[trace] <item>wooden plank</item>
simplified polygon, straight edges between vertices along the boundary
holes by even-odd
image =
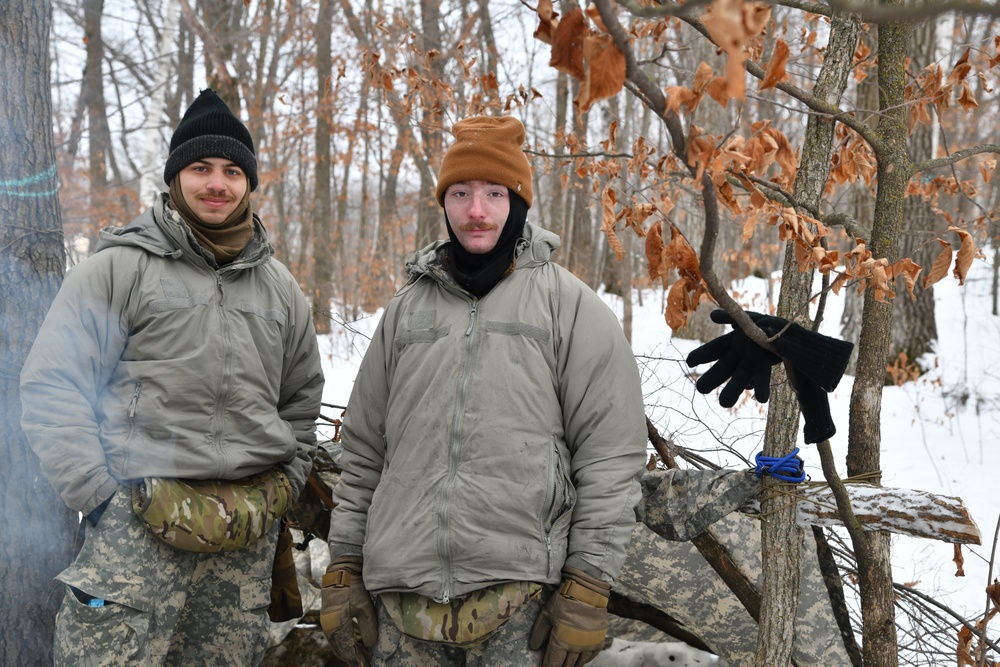
[[[847,486],[853,510],[866,531],[887,531],[959,544],[981,544],[980,532],[961,498],[939,495],[913,489],[880,487],[864,484],[854,483]],[[805,486],[798,488],[797,524],[802,525],[831,526],[842,525],[831,490],[824,486],[812,488]]]

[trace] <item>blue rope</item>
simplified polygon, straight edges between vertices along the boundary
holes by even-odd
[[[796,448],[788,454],[780,458],[763,456],[761,452],[755,456],[756,468],[756,475],[759,479],[763,475],[769,475],[782,481],[793,483],[800,483],[806,480],[802,459],[797,456],[800,448]]]

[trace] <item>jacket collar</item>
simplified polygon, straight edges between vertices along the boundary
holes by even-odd
[[[549,262],[553,252],[562,244],[557,235],[527,221],[522,237],[518,242],[515,251],[516,263],[515,270],[539,266]],[[405,268],[410,283],[425,274],[437,281],[457,286],[447,267],[446,259],[444,254],[452,242],[448,240],[439,240],[414,253],[407,262]]]
[[[212,269],[218,268],[210,254],[199,246],[190,231],[177,212],[167,205],[168,196],[162,192],[156,199],[153,205],[124,227],[106,227],[101,232],[96,252],[115,246],[125,246],[138,247],[156,255],[178,259],[182,257],[198,258]],[[275,252],[268,241],[264,227],[255,213],[252,238],[247,246],[235,260],[218,270],[225,272],[256,266],[267,262]]]

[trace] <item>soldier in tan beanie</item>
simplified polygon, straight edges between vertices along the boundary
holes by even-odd
[[[406,265],[409,280],[387,307],[359,371],[342,430],[344,472],[337,489],[329,539],[332,561],[323,580],[322,625],[339,659],[350,665],[452,665],[565,667],[586,664],[605,647],[608,596],[624,561],[645,461],[645,421],[638,370],[617,318],[594,292],[549,258],[560,244],[557,236],[525,221],[533,199],[530,165],[523,151],[525,127],[512,117],[473,117],[454,124],[454,141],[443,158],[435,197],[444,209],[448,237],[417,252]]]

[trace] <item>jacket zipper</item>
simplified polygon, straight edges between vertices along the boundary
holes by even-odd
[[[449,551],[448,521],[450,510],[450,498],[457,472],[461,441],[461,432],[466,394],[466,386],[472,367],[473,338],[478,312],[478,301],[472,300],[470,304],[470,312],[469,325],[465,333],[466,338],[465,355],[461,382],[453,425],[449,454],[449,474],[442,500],[439,516],[439,552],[443,567],[443,593],[441,602],[447,604],[450,599],[452,587],[452,566]]]
[[[560,467],[559,455],[554,442],[550,442],[549,450],[549,459],[550,463],[548,473],[549,502],[546,511],[541,518],[542,524],[542,533],[546,547],[547,561],[546,569],[551,577],[552,571],[552,547],[551,542],[552,518],[555,513],[556,497],[556,480]]]
[[[224,434],[224,419],[221,417],[228,402],[228,396],[232,382],[232,366],[233,348],[231,328],[225,312],[225,298],[223,280],[221,275],[216,273],[216,280],[219,298],[217,305],[222,334],[221,338],[224,349],[224,360],[222,373],[219,379],[218,391],[213,418],[214,422],[213,437],[212,441],[219,455],[218,477],[227,469],[226,458],[226,453],[222,445]]]

